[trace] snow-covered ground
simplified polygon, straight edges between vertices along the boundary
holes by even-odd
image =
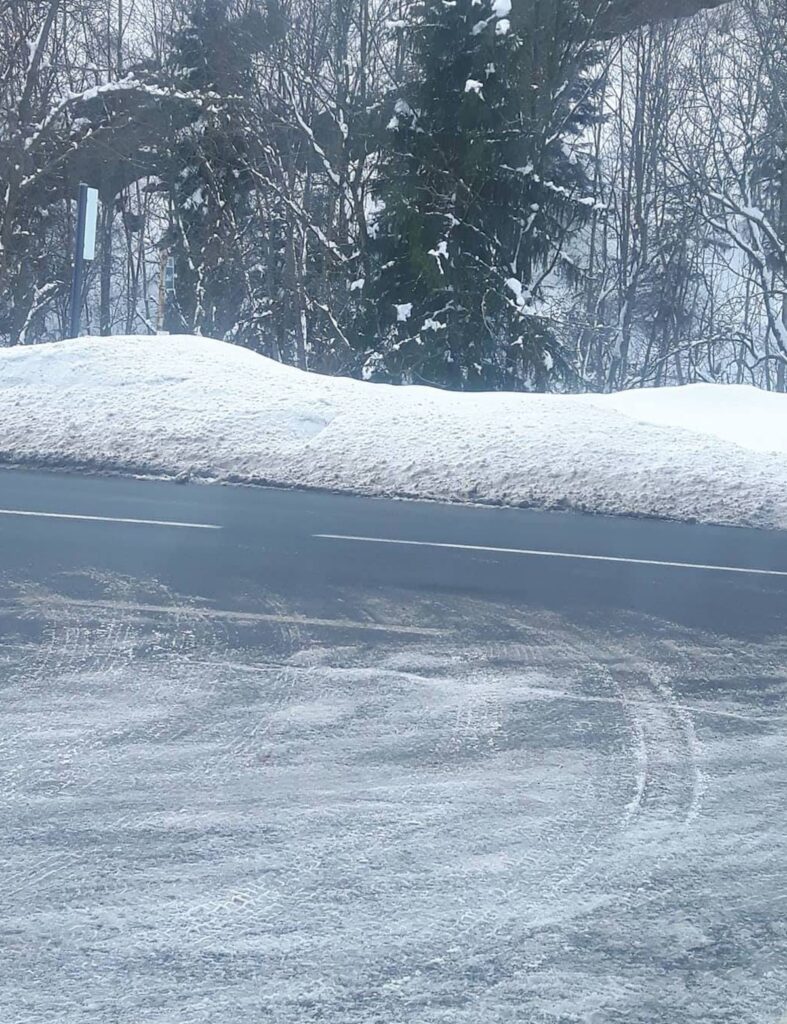
[[[93,570],[49,580],[12,573],[0,563],[0,685],[0,775],[2,779],[0,997],[2,1024],[777,1024],[786,1005],[787,937],[783,921],[787,835],[784,828],[784,750],[787,734],[787,637],[734,639],[628,613],[580,624],[558,614],[455,595],[351,588],[335,593],[327,613],[406,629],[416,622],[435,635],[369,634],[303,619],[304,602],[250,583],[246,606],[274,614],[267,622],[220,612],[206,617],[204,596],[177,593],[166,582]]]
[[[235,346],[201,337],[172,336],[88,339],[0,350],[0,457],[4,460],[334,489],[369,494],[535,506],[787,528],[787,398],[742,386],[703,385],[602,396],[449,393],[422,387],[402,388],[302,373]]]

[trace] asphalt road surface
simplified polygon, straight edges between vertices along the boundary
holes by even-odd
[[[787,534],[514,510],[465,508],[319,494],[3,470],[0,487],[0,1024],[624,1024],[775,1024],[787,1018]]]

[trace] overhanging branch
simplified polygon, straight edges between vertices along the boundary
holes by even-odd
[[[692,16],[702,10],[712,9],[724,6],[730,0],[613,0],[599,19],[599,29],[604,36],[620,35],[647,24],[665,20]]]

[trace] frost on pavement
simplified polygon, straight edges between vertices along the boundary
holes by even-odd
[[[98,575],[65,579],[56,590],[19,584],[1,609],[0,775],[2,779],[0,999],[3,1019],[19,1024],[93,1024],[97,1022],[337,1024],[519,1024],[739,1022],[770,1024],[783,1009],[787,947],[777,899],[784,889],[783,774],[786,642],[750,643],[678,630],[646,639],[635,615],[601,627],[465,599],[355,594],[354,618],[399,627],[388,636],[295,623],[286,604],[259,593],[254,604],[270,616],[264,624],[217,614],[160,586]]]
[[[209,339],[175,336],[92,339],[0,350],[0,459],[18,461],[334,489],[359,493],[562,508],[787,528],[787,396],[770,394],[745,386],[697,385],[603,396],[450,393],[423,387],[397,387],[303,373],[243,349]]]

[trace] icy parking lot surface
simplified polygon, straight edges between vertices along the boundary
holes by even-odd
[[[331,619],[306,620],[270,596],[256,595],[253,614],[228,613],[124,577],[65,578],[56,591],[8,582],[0,608],[0,775],[4,805],[0,833],[0,1018],[9,1024],[235,1024],[257,1022],[356,1024],[570,1024],[775,1023],[787,1009],[785,766],[787,640],[749,644],[625,616],[603,627],[459,598],[386,600],[358,595]]]

